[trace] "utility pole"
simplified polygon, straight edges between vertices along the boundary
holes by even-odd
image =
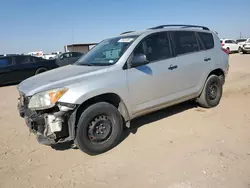
[[[73,28],[72,35],[72,51],[74,51],[74,36],[75,28]]]
[[[75,28],[73,28],[72,35],[72,45],[74,42],[74,36]]]
[[[242,37],[242,33],[240,31],[240,40]]]

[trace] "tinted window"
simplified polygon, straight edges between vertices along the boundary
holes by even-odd
[[[78,57],[82,55],[81,53],[76,52],[72,52],[72,57]]]
[[[32,61],[35,62],[43,60],[42,58],[38,57],[32,57]]]
[[[226,40],[225,43],[232,43],[232,41],[230,40]]]
[[[16,57],[15,58],[15,62],[18,64],[27,64],[33,62],[32,59],[32,57],[30,56],[18,56]]]
[[[0,61],[0,67],[6,67],[12,64],[11,63],[11,62],[9,58],[1,58]]]
[[[68,58],[72,57],[72,53],[65,53],[64,55],[63,53],[63,58]]]
[[[244,42],[248,39],[240,39],[236,40],[237,43],[242,42]]]
[[[175,45],[175,49],[176,55],[179,55],[194,52],[199,51],[199,46],[194,32],[190,31],[176,31],[172,33],[173,38]]]
[[[161,32],[163,33],[158,33],[148,37],[141,42],[134,52],[134,56],[136,54],[145,54],[149,62],[157,61],[169,58],[171,57],[170,45],[168,37],[167,32]]]
[[[214,42],[213,35],[210,33],[199,32],[198,34],[201,40],[204,45],[205,49],[212,49],[214,46]]]

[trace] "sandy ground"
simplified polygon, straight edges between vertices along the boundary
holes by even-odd
[[[219,106],[209,110],[197,107],[189,103],[181,104],[144,117],[131,123],[134,128],[128,130],[124,136],[124,140],[114,149],[104,154],[95,157],[89,156],[76,149],[70,149],[65,146],[56,149],[38,144],[34,136],[29,134],[28,130],[23,121],[19,116],[16,108],[18,95],[15,86],[4,87],[0,88],[0,110],[0,188],[20,187],[24,188],[33,187],[79,187],[83,188],[107,187],[111,188],[124,187],[128,188],[141,187],[173,188],[208,187],[215,188],[219,187],[226,188],[250,188],[250,55],[230,55],[230,71],[225,85],[223,98]]]

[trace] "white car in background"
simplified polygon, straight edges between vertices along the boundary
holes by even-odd
[[[243,45],[248,39],[244,38],[240,38],[242,39],[237,39],[236,42],[239,46],[240,44],[241,49]]]
[[[248,38],[242,45],[241,50],[243,54],[250,53],[250,38]]]
[[[223,39],[219,40],[221,41],[222,48],[226,49],[228,52],[229,53],[241,52],[241,48],[239,44],[237,44],[235,40],[229,39]]]

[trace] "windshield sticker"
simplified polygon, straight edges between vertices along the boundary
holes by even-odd
[[[133,38],[122,38],[117,42],[124,43],[129,43],[135,39]]]
[[[114,60],[109,60],[109,63],[114,63]]]

